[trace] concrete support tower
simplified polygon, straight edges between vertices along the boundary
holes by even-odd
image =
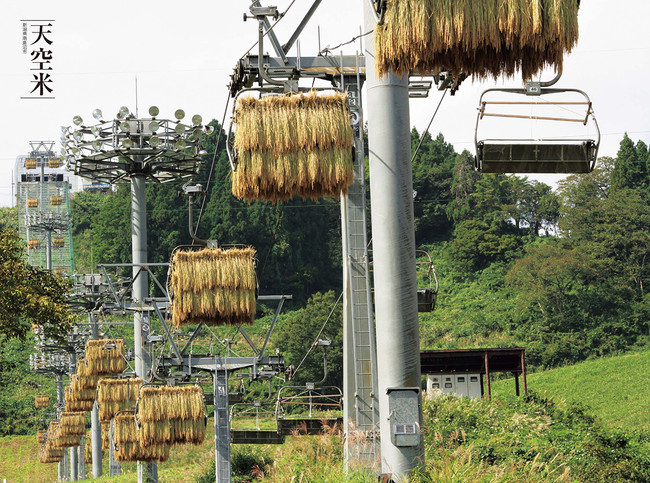
[[[399,77],[391,73],[380,78],[376,75],[374,57],[374,33],[367,37],[365,52],[367,97],[365,105],[368,109],[369,157],[376,326],[378,363],[382,473],[389,474],[397,481],[405,479],[410,470],[424,463],[424,449],[420,430],[422,423],[420,384],[421,374],[419,355],[419,328],[418,324],[413,201],[408,84],[408,75]],[[370,4],[366,1],[364,8],[366,31],[374,30],[376,26]]]

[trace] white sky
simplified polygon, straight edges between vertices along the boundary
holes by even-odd
[[[142,2],[119,0],[102,3],[72,0],[30,0],[26,2],[4,2],[0,21],[0,206],[11,206],[11,175],[16,156],[28,153],[30,140],[54,140],[59,148],[60,126],[69,125],[76,113],[90,123],[92,110],[98,106],[108,119],[123,105],[135,110],[135,76],[138,80],[138,104],[142,115],[153,103],[160,108],[160,118],[172,117],[175,110],[182,107],[189,116],[198,112],[204,119],[221,118],[226,100],[226,87],[232,67],[257,38],[257,22],[242,22],[242,14],[248,9],[249,1],[202,0]],[[650,144],[650,38],[647,34],[650,3],[646,0],[582,0],[579,14],[580,34],[578,45],[565,60],[561,86],[584,89],[591,98],[603,134],[600,155],[614,156],[624,132]],[[521,86],[520,80],[463,84],[456,96],[445,99],[431,129],[433,135],[442,132],[458,151],[472,149],[476,109],[481,90],[495,86]],[[301,55],[315,55],[317,51],[317,26],[320,26],[322,47],[349,40],[361,31],[363,0],[325,0],[301,37]],[[54,100],[20,100],[31,91],[30,55],[22,53],[22,19],[55,19],[52,36]],[[434,90],[429,98],[411,100],[411,124],[421,131],[426,127],[440,94]],[[285,42],[312,1],[296,0],[294,6],[276,28],[280,41]],[[289,0],[264,3],[277,5],[282,12],[289,4]],[[344,53],[354,53],[359,44],[344,47]],[[558,177],[538,177],[552,184]]]

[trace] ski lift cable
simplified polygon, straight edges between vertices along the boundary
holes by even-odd
[[[224,127],[225,118],[228,112],[228,108],[230,101],[230,94],[228,91],[226,104],[219,129],[220,129],[217,138],[212,159],[204,196],[202,201],[200,210],[197,219],[196,227],[194,227],[194,233],[195,237],[198,231],[207,200],[209,192],[209,188],[212,178],[216,157],[219,147],[220,140],[224,131],[223,125]]]
[[[314,341],[310,346],[310,347],[298,366],[295,370],[293,374],[294,377],[312,350],[315,346],[315,344],[319,339],[324,330],[326,325],[331,318],[342,297],[343,293],[342,291],[331,310],[326,320],[320,330]]]
[[[432,116],[426,129],[420,137],[419,143],[412,156],[411,163],[414,161],[424,140],[425,136],[428,132],[435,117],[444,99],[446,94],[450,87],[446,87],[444,91]]]

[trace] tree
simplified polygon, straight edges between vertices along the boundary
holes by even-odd
[[[451,144],[446,143],[441,133],[434,141],[428,133],[424,135],[422,144],[413,162],[413,189],[418,193],[414,204],[415,226],[415,236],[417,244],[449,238],[453,228],[453,224],[447,214],[447,206],[451,200],[451,185],[456,154]],[[418,132],[414,129],[411,134],[411,139],[414,151],[419,141]]]
[[[475,200],[473,196],[476,184],[482,175],[474,170],[474,156],[466,150],[456,156],[453,169],[453,178],[451,186],[451,192],[453,199],[447,207],[447,215],[456,223],[474,217]]]
[[[278,348],[285,359],[287,365],[293,365],[298,369],[295,379],[297,383],[316,382],[323,378],[323,357],[321,347],[312,347],[321,328],[326,324],[320,338],[331,340],[331,344],[327,350],[328,376],[323,384],[341,387],[343,375],[343,337],[342,304],[337,304],[333,290],[323,294],[318,292],[312,296],[304,308],[289,313],[280,320],[273,336],[274,345]],[[297,368],[311,347],[311,352],[300,367]]]
[[[626,133],[620,145],[611,179],[611,186],[612,190],[616,190],[624,188],[646,188],[648,183],[647,164],[647,148],[644,144],[639,146],[639,152],[633,142]]]
[[[40,327],[45,338],[61,340],[70,326],[72,316],[68,310],[65,298],[69,288],[67,281],[39,267],[30,266],[24,259],[24,247],[17,233],[12,230],[1,230],[0,235],[0,334],[10,338],[17,338],[24,340],[31,328],[30,323]]]
[[[18,221],[17,208],[15,207],[11,208],[7,207],[2,207],[0,210],[0,230],[9,229],[18,230]]]

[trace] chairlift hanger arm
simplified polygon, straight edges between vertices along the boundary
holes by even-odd
[[[289,51],[296,41],[320,4],[322,0],[314,0],[312,5],[286,44],[283,45],[282,48],[285,54],[289,52]]]
[[[256,12],[256,7],[258,10],[261,6],[260,0],[253,0],[250,9],[251,13],[261,22],[265,31],[264,35],[268,35],[270,41],[276,54],[282,59],[285,64],[288,62],[286,56],[286,50],[281,46],[271,25],[267,15],[258,15]],[[277,9],[275,9],[275,14],[277,18]],[[244,16],[244,20],[246,20],[247,16]],[[262,39],[260,37],[260,45]]]

